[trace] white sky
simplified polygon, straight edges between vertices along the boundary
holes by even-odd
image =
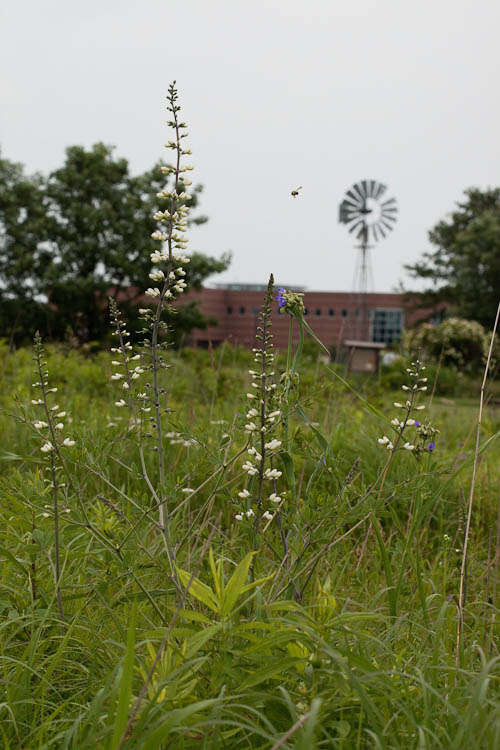
[[[65,146],[103,141],[117,146],[117,155],[128,158],[135,173],[145,170],[166,153],[161,145],[167,141],[165,96],[169,82],[177,80],[183,117],[189,125],[194,181],[205,185],[200,209],[210,217],[209,223],[191,231],[191,248],[214,254],[230,249],[234,255],[230,270],[213,281],[265,282],[271,270],[279,283],[301,284],[315,290],[351,290],[355,256],[346,228],[337,222],[338,206],[346,189],[361,178],[376,179],[389,185],[387,196],[396,196],[400,210],[396,228],[373,252],[375,291],[389,291],[405,277],[402,264],[415,261],[428,246],[427,229],[452,209],[465,188],[500,184],[500,44],[500,1],[489,0],[251,0],[3,0],[0,11],[0,142],[3,157],[23,162],[29,171],[48,171],[62,164]],[[301,196],[293,200],[289,191],[302,184]]]

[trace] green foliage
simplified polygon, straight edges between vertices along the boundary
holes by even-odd
[[[45,178],[40,175],[26,176],[21,166],[0,158],[0,323],[16,343],[31,337],[36,327],[46,336],[61,340],[70,334],[80,342],[101,341],[108,336],[108,299],[110,295],[122,300],[123,310],[135,331],[138,321],[138,309],[144,289],[149,286],[150,254],[158,248],[151,236],[157,227],[153,217],[157,193],[166,186],[160,163],[142,175],[131,176],[127,159],[114,157],[112,147],[99,143],[88,149],[75,145],[67,149],[64,165]],[[194,252],[186,278],[189,287],[198,288],[207,277],[228,268],[230,257],[227,253],[218,259]],[[193,303],[178,309],[175,319],[176,345],[195,327],[206,327],[208,321]],[[202,187],[198,185],[185,202],[188,207],[196,208]],[[208,220],[199,214],[192,222],[198,224]]]
[[[73,455],[67,501],[72,512],[61,517],[62,583],[66,622],[58,620],[51,563],[54,539],[41,463],[41,452],[22,424],[0,412],[1,427],[10,455],[0,462],[1,530],[0,612],[2,709],[0,734],[3,747],[65,747],[83,750],[116,748],[167,631],[167,644],[157,664],[124,748],[270,748],[297,725],[282,747],[399,748],[426,746],[440,748],[495,747],[500,729],[500,666],[490,649],[500,611],[486,596],[489,528],[496,524],[498,468],[495,450],[485,448],[478,480],[481,513],[473,517],[474,546],[470,563],[466,647],[458,665],[455,658],[456,614],[452,596],[457,590],[461,531],[460,487],[469,485],[471,445],[466,440],[474,421],[477,406],[442,400],[439,384],[432,415],[441,430],[435,452],[420,469],[412,455],[401,455],[379,498],[369,490],[381,467],[377,438],[383,423],[378,416],[398,394],[364,391],[377,405],[373,412],[315,362],[303,367],[297,396],[306,419],[293,412],[289,419],[289,457],[297,485],[297,505],[288,509],[290,570],[273,554],[279,543],[278,529],[269,528],[256,555],[248,550],[242,528],[233,522],[235,489],[242,480],[236,461],[217,486],[216,474],[230,434],[229,462],[243,441],[235,418],[248,385],[249,353],[226,346],[215,352],[183,351],[171,357],[172,369],[161,378],[169,386],[175,411],[169,418],[172,428],[196,436],[198,446],[166,445],[168,493],[187,484],[196,492],[178,497],[172,520],[175,535],[185,539],[176,553],[183,585],[195,576],[183,604],[166,570],[163,544],[143,513],[149,509],[126,419],[113,406],[105,354],[87,360],[74,352],[49,349],[47,361],[59,400],[73,417],[72,431],[82,452]],[[4,350],[2,404],[11,413],[13,394],[25,402],[31,395],[31,354],[23,349],[10,356]],[[352,529],[369,511],[378,513],[381,545],[373,534],[364,547],[367,523]],[[485,438],[500,428],[497,409],[484,414]],[[204,559],[199,545],[213,524],[218,530]],[[213,372],[226,374],[223,389],[212,379]],[[79,496],[95,533],[85,527]],[[291,574],[302,600],[294,601]],[[395,594],[387,596],[387,571]],[[456,459],[460,474],[449,474]]]
[[[414,278],[431,280],[432,284],[423,295],[423,302],[447,300],[452,312],[468,319],[476,320],[488,329],[493,326],[498,304],[498,291],[500,287],[500,188],[482,190],[471,188],[465,191],[465,200],[458,203],[449,220],[441,220],[429,233],[430,242],[438,249],[423,254],[422,260],[406,268]]]
[[[479,323],[458,318],[448,318],[437,326],[425,324],[407,333],[406,344],[414,356],[420,349],[425,357],[437,362],[440,358],[445,366],[458,368],[463,371],[477,372],[484,367],[487,357],[491,337]]]

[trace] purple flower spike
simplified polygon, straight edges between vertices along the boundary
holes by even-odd
[[[435,447],[435,442],[433,441],[431,441],[428,446],[428,450],[431,454],[432,453]]]
[[[278,294],[276,295],[276,299],[278,302],[278,309],[280,310],[285,306],[286,302],[285,298],[284,298],[283,294],[286,290],[283,288],[279,288],[278,290]]]
[[[417,428],[420,426],[420,422],[419,421],[415,421],[414,425],[416,429]]]

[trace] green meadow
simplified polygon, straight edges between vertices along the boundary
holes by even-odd
[[[0,549],[0,744],[5,750],[218,749],[435,749],[496,748],[500,746],[500,689],[498,564],[500,555],[498,434],[500,427],[498,385],[488,386],[477,453],[470,529],[466,521],[475,456],[480,382],[442,368],[431,400],[437,368],[426,368],[428,388],[405,411],[405,382],[412,388],[411,362],[400,360],[377,376],[344,378],[343,368],[320,361],[312,345],[294,359],[277,352],[265,382],[277,385],[265,398],[266,480],[263,467],[260,406],[249,418],[256,354],[225,345],[214,351],[166,350],[157,388],[163,399],[160,467],[155,407],[118,406],[124,388],[110,378],[115,368],[107,351],[86,357],[77,351],[49,347],[40,357],[45,405],[41,403],[33,350],[1,351]],[[43,452],[46,411],[61,423],[59,443]],[[406,422],[402,439],[392,421],[404,414]]]

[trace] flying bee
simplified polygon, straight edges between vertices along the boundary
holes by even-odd
[[[291,194],[294,198],[298,196],[299,192],[302,188],[302,186],[299,187],[291,191]]]

